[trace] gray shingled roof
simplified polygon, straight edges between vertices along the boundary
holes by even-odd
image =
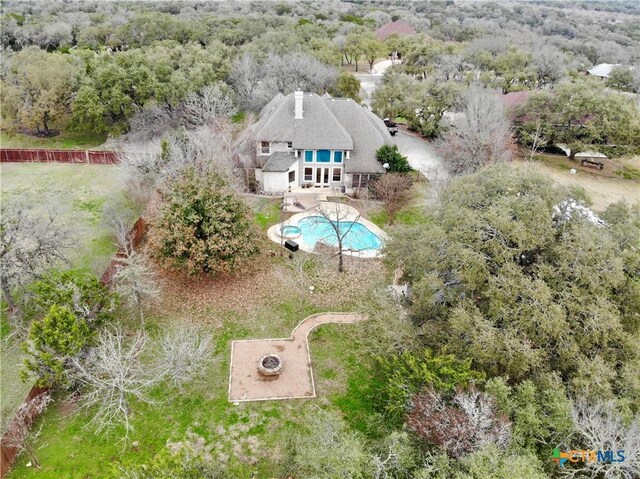
[[[293,163],[297,161],[292,152],[279,151],[271,154],[268,159],[262,167],[262,172],[287,172]]]
[[[323,99],[317,95],[305,93],[303,101],[303,119],[294,119],[293,149],[316,149],[353,150],[353,142],[349,134],[339,120],[335,117],[327,106],[327,99]],[[291,112],[293,116],[294,109],[293,104],[293,95],[290,95],[292,102]]]
[[[391,142],[391,137],[382,120],[371,112],[350,99],[327,99],[327,104],[339,121],[345,126],[353,141],[354,147],[349,159],[345,159],[344,165],[346,173],[373,173],[384,172],[384,169],[375,156],[376,152],[383,144]]]
[[[381,119],[351,99],[338,99],[327,96],[321,97],[312,93],[305,93],[303,99],[303,119],[294,119],[294,93],[284,96],[279,94],[263,108],[260,119],[252,128],[253,137],[258,141],[293,141],[293,149],[321,149],[350,150],[350,158],[344,160],[346,173],[375,173],[385,171],[375,157],[376,150],[385,143],[390,143],[391,138]]]

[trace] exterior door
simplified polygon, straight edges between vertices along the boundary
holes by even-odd
[[[315,172],[315,187],[329,186],[330,182],[330,167],[316,167]]]

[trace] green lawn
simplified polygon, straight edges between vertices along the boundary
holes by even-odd
[[[71,263],[68,267],[87,270],[99,275],[104,271],[116,249],[110,231],[102,219],[103,206],[109,202],[121,199],[123,182],[119,171],[113,166],[99,165],[41,163],[1,163],[0,168],[2,202],[14,200],[19,197],[29,204],[36,205],[35,214],[45,214],[50,210],[54,212],[58,221],[68,231],[69,245],[67,256]],[[19,373],[23,355],[18,345],[3,342],[1,350],[1,396],[0,401],[3,424],[10,419],[14,410],[24,399],[31,385],[20,380]]]
[[[50,163],[2,163],[0,167],[1,189],[3,201],[21,197],[30,204],[37,205],[36,210],[43,214],[51,210],[55,213],[60,223],[68,230],[71,246],[68,251],[68,256],[74,268],[87,269],[99,273],[104,270],[115,251],[111,234],[107,226],[102,220],[103,206],[110,202],[121,201],[122,197],[123,180],[120,172],[116,167],[109,165],[66,164]]]
[[[22,382],[19,373],[22,366],[23,356],[21,349],[17,340],[7,338],[10,328],[5,314],[3,304],[3,312],[1,320],[1,333],[2,343],[0,350],[0,431],[4,431],[11,420],[16,409],[24,400],[32,385],[28,382]]]
[[[386,281],[384,269],[379,260],[346,259],[346,273],[338,273],[335,263],[310,254],[312,266],[305,268],[306,275],[301,284],[300,273],[288,258],[278,254],[279,247],[263,237],[262,254],[239,274],[212,279],[159,270],[163,290],[157,303],[146,309],[146,328],[152,336],[162,331],[166,325],[181,322],[198,323],[209,330],[215,345],[215,351],[205,373],[180,393],[165,383],[151,391],[155,404],[132,403],[134,429],[127,444],[120,442],[122,430],[101,438],[87,427],[87,417],[79,414],[62,394],[34,426],[42,428],[38,452],[42,469],[27,467],[28,457],[20,457],[8,478],[88,478],[117,477],[121,468],[149,461],[171,441],[181,441],[193,433],[203,438],[214,460],[224,464],[231,477],[277,477],[280,473],[279,460],[286,456],[286,445],[292,431],[304,426],[304,417],[322,407],[340,411],[350,426],[373,437],[382,432],[373,409],[372,381],[374,356],[394,345],[406,325],[392,305],[379,298]],[[281,337],[290,335],[293,328],[305,317],[323,311],[363,312],[369,314],[370,321],[351,325],[323,325],[311,333],[310,343],[317,394],[317,399],[244,403],[235,405],[227,401],[230,343],[234,339]],[[12,196],[25,189],[34,201],[63,205],[69,212],[63,216],[82,220],[78,230],[84,241],[82,249],[98,257],[109,257],[97,245],[109,238],[98,219],[102,205],[118,192],[117,172],[114,168],[83,165],[76,171],[70,165],[50,164],[6,165],[2,166],[3,193]],[[279,200],[254,199],[252,206],[256,221],[263,230],[277,222],[280,215]],[[82,252],[74,262],[78,266],[87,267],[86,254]],[[127,322],[133,330],[138,322]]]
[[[0,148],[34,148],[57,149],[94,149],[106,141],[107,137],[107,133],[79,133],[63,132],[56,136],[48,138],[42,138],[19,133],[10,134],[0,130]]]
[[[153,333],[161,330],[167,322],[193,321],[206,325],[214,339],[215,353],[205,373],[180,393],[164,384],[157,387],[152,394],[157,404],[133,403],[133,422],[135,429],[126,448],[118,441],[120,436],[98,437],[85,427],[87,419],[62,405],[62,397],[38,422],[43,426],[38,455],[43,467],[39,471],[26,467],[27,457],[20,458],[9,478],[86,478],[109,477],[121,467],[147,462],[170,441],[181,441],[190,432],[204,438],[214,460],[224,463],[231,477],[276,477],[280,474],[277,459],[284,457],[286,442],[292,431],[304,426],[304,417],[321,407],[340,410],[351,427],[360,430],[368,429],[370,435],[381,428],[371,428],[373,396],[370,387],[374,356],[380,352],[379,345],[390,343],[389,336],[400,330],[397,316],[376,302],[371,290],[385,282],[379,261],[349,261],[347,272],[341,275],[334,271],[334,265],[317,264],[318,274],[313,281],[317,287],[313,294],[302,288],[291,287],[292,271],[287,258],[267,255],[257,260],[258,270],[245,272],[242,276],[217,280],[177,277],[171,286],[164,286],[161,302],[149,311],[147,319],[148,329]],[[235,405],[227,401],[230,341],[234,339],[288,336],[301,319],[320,311],[362,311],[370,314],[370,321],[352,325],[323,325],[309,336],[318,399],[254,402]]]
[[[271,226],[281,221],[281,217],[284,217],[280,206],[283,201],[279,198],[275,199],[258,199],[253,206],[255,220],[262,230],[266,231]]]
[[[393,225],[415,225],[427,221],[426,214],[427,207],[426,204],[428,182],[422,179],[421,175],[414,174],[414,182],[412,188],[410,201],[401,209],[396,214]],[[371,210],[366,215],[373,223],[382,228],[391,226],[387,213],[382,206]]]

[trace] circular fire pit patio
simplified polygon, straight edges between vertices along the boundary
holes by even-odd
[[[297,325],[290,338],[250,339],[232,341],[231,346],[228,399],[235,404],[248,401],[281,400],[300,398],[312,398],[316,396],[308,338],[309,333],[318,326],[329,323],[356,323],[367,319],[366,316],[356,313],[320,313],[308,317]]]
[[[281,359],[278,355],[274,354],[269,354],[262,357],[258,363],[258,370],[262,375],[272,377],[280,375],[282,371],[283,363]]]

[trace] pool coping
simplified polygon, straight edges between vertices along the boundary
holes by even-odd
[[[281,245],[283,241],[278,232],[281,226],[298,226],[298,223],[301,219],[312,216],[318,216],[318,210],[325,206],[333,207],[333,205],[339,205],[341,212],[346,210],[345,217],[340,221],[354,221],[362,224],[385,243],[389,238],[387,234],[379,227],[369,220],[361,216],[357,209],[350,205],[342,203],[328,202],[321,202],[319,205],[300,213],[296,213],[287,220],[272,226],[267,230],[267,235],[270,240]],[[362,258],[380,258],[382,255],[379,249],[377,250],[367,250],[359,251],[343,250],[344,255]],[[302,251],[315,254],[319,254],[303,240],[303,236],[295,238],[290,238],[297,243]]]

